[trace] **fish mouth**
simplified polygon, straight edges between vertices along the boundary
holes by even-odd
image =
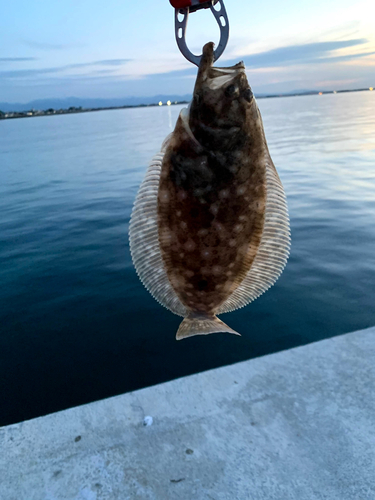
[[[227,74],[233,73],[237,73],[245,71],[245,66],[243,61],[240,61],[240,62],[232,66],[228,67],[212,67],[212,70],[215,70],[221,73],[229,73]]]
[[[227,85],[238,77],[238,75],[245,73],[245,68],[242,62],[234,66],[226,68],[217,67],[213,67],[209,70],[207,79],[209,87],[214,90]]]
[[[245,74],[245,66],[243,60],[233,66],[225,67],[213,67],[214,59],[214,44],[210,42],[203,47],[203,53],[198,75],[198,81],[200,76],[207,82],[209,87],[213,90],[217,89],[228,84],[235,79],[241,74]]]

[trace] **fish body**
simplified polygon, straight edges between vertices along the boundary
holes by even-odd
[[[290,242],[289,218],[284,190],[269,153],[260,113],[247,80],[243,63],[227,68],[213,68],[213,43],[204,46],[192,100],[188,109],[182,109],[173,133],[164,141],[161,151],[152,161],[136,198],[130,225],[130,245],[133,261],[141,281],[157,300],[173,312],[184,317],[177,334],[176,339],[218,332],[237,333],[219,319],[217,314],[231,311],[250,303],[274,283],[284,268],[289,254]]]

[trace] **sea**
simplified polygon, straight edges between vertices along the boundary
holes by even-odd
[[[128,235],[130,213],[136,194],[149,162],[175,124],[182,105],[111,110],[78,114],[4,120],[0,122],[0,425],[10,424],[202,371],[306,344],[375,325],[375,92],[363,92],[264,99],[258,101],[271,154],[287,194],[291,222],[292,244],[289,261],[281,277],[273,287],[249,306],[221,317],[243,336],[217,334],[176,341],[175,334],[181,319],[159,305],[145,289],[138,279],[130,258]]]

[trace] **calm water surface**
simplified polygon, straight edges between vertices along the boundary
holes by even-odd
[[[0,122],[0,424],[15,422],[196,372],[307,343],[375,324],[375,92],[259,100],[271,153],[288,195],[292,234],[292,249],[289,263],[277,284],[248,307],[222,317],[243,337],[219,334],[176,342],[174,338],[180,319],[157,304],[139,282],[129,257],[128,224],[133,201],[149,161],[173,126],[181,107],[144,108],[4,121]]]

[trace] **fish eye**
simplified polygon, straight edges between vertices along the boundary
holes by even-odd
[[[253,93],[250,88],[248,88],[244,91],[243,96],[249,103],[252,101],[253,97]]]
[[[229,98],[233,98],[235,95],[238,89],[237,89],[236,85],[232,84],[225,89],[225,96]]]

